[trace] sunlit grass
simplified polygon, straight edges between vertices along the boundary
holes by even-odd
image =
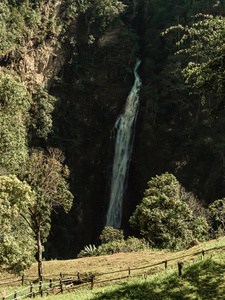
[[[116,285],[116,282],[107,282],[110,286],[100,287],[97,284],[92,291],[87,289],[79,290],[61,295],[49,296],[49,300],[53,296],[55,300],[60,299],[152,299],[222,299],[222,290],[224,293],[224,274],[225,269],[223,264],[224,258],[224,249],[206,253],[204,260],[201,261],[201,255],[181,258],[184,263],[184,272],[182,277],[177,276],[178,272],[177,267],[177,261],[169,261],[167,271],[163,264],[154,268],[135,271],[131,270],[131,276],[139,275],[141,277],[135,279],[131,278]],[[199,252],[216,247],[225,246],[225,238],[221,238],[200,244],[190,249],[177,252],[159,251],[147,251],[135,253],[120,253],[111,255],[60,261],[54,260],[44,262],[44,275],[49,277],[54,275],[58,279],[60,272],[69,274],[86,273],[100,274],[115,271],[132,269],[145,266]],[[0,286],[1,293],[5,290],[9,293],[25,288],[21,286],[6,287]],[[31,268],[26,272],[26,276],[37,276],[37,265],[33,264]],[[106,279],[111,276],[116,277],[121,276],[117,274],[106,275]],[[149,274],[160,270],[160,274],[150,275]],[[207,294],[212,298],[207,298]],[[7,273],[3,276],[9,276]],[[203,292],[199,292],[202,288]]]
[[[113,300],[120,299],[130,299],[141,300],[145,299],[160,300],[203,299],[207,300],[216,299],[224,299],[225,291],[225,253],[221,253],[221,254],[190,264],[184,268],[182,276],[178,276],[178,271],[170,269],[158,274],[148,276],[130,280],[122,283],[101,288],[95,288],[92,290],[82,290],[63,295],[50,296],[48,299],[61,300],[67,299],[94,300],[98,300],[109,299]]]

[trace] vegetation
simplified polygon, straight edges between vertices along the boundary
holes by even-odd
[[[225,232],[225,226],[224,222],[225,218],[225,198],[214,201],[209,207],[209,213],[211,224],[211,229],[213,233],[213,236],[224,236]]]
[[[224,80],[224,42],[225,38],[224,31],[225,20],[223,16],[216,16],[199,14],[195,16],[195,24],[194,22],[191,26],[184,26],[180,25],[172,27],[164,32],[165,33],[171,30],[180,30],[184,33],[181,39],[177,42],[178,48],[183,47],[176,53],[186,53],[189,55],[190,59],[187,66],[183,71],[186,81],[194,92],[195,91],[201,95],[202,104],[209,101],[214,98],[212,102],[212,107],[214,115],[217,114],[224,109],[224,95],[225,91]],[[201,19],[197,22],[196,19]]]
[[[91,1],[81,0],[34,0],[3,0],[0,4],[0,161],[1,192],[0,204],[3,209],[0,216],[0,221],[4,229],[1,234],[0,263],[15,272],[20,272],[30,265],[38,250],[39,276],[42,272],[42,252],[45,247],[45,258],[74,258],[84,245],[88,254],[128,252],[146,249],[146,241],[133,237],[135,231],[128,226],[130,217],[138,205],[131,222],[139,229],[152,246],[176,248],[183,247],[194,237],[202,241],[208,238],[208,224],[214,229],[209,231],[211,237],[224,235],[223,215],[225,150],[224,123],[224,25],[225,3],[215,0],[184,1],[102,0]],[[125,239],[122,232],[107,227],[100,238],[102,246],[93,246],[102,230],[107,182],[110,136],[115,120],[121,112],[133,81],[133,68],[137,55],[142,59],[140,75],[143,80],[140,110],[133,157],[131,164],[123,221]],[[164,174],[163,182],[170,180],[170,185],[148,188],[142,203],[140,203],[150,177],[158,184],[161,179],[154,174]],[[221,114],[219,119],[209,119],[208,109],[215,115]],[[2,190],[7,184],[13,189],[6,192]],[[22,202],[22,189],[27,190],[27,194]],[[175,175],[167,179],[166,170]],[[27,235],[27,249],[23,241]],[[21,194],[14,198],[18,191],[20,186]],[[205,102],[203,111],[199,104]],[[160,34],[169,31],[168,36]],[[76,200],[72,206],[73,196]]]
[[[202,216],[198,216],[194,221],[192,210],[189,208],[188,203],[183,200],[181,196],[181,186],[173,174],[166,173],[159,176],[157,176],[151,179],[148,183],[148,188],[145,192],[145,196],[142,201],[137,207],[134,213],[130,218],[130,222],[133,227],[137,227],[142,235],[148,240],[151,245],[162,248],[168,248],[175,249],[185,247],[190,240],[193,239],[193,233],[195,238],[200,238],[207,234],[208,230],[208,225],[206,219]]]
[[[140,239],[133,237],[128,237],[125,241],[124,237],[123,232],[122,230],[115,229],[112,227],[110,227],[106,226],[99,237],[103,244],[97,247],[94,245],[85,246],[83,250],[81,250],[77,257],[80,258],[90,256],[88,257],[93,256],[106,255],[124,252],[134,252],[143,251],[148,249],[148,245],[144,239]]]
[[[34,201],[20,213],[23,218],[27,223],[35,236],[37,248],[38,260],[38,272],[39,276],[43,276],[42,259],[42,243],[47,237],[49,233],[51,221],[51,212],[56,207],[62,206],[67,213],[72,205],[73,197],[68,188],[68,184],[65,179],[69,176],[69,171],[67,167],[63,165],[64,158],[61,152],[57,149],[49,149],[49,155],[46,155],[42,152],[38,151],[34,151],[27,162],[27,165],[23,172],[23,178],[29,185],[34,193],[33,197]]]
[[[34,260],[34,255],[36,251],[33,235],[28,225],[20,216],[24,211],[29,209],[33,201],[33,194],[29,185],[25,182],[21,182],[14,174],[10,176],[0,176],[0,223],[1,227],[0,238],[0,266],[6,265],[9,271],[11,270],[16,273],[20,273],[28,267],[30,267]]]
[[[74,292],[71,296],[70,294],[50,297],[50,299],[108,299],[146,299],[150,297],[154,299],[196,299],[212,297],[216,299],[222,298],[224,293],[224,282],[220,279],[224,272],[224,263],[223,265],[224,254],[220,254],[220,255],[206,259],[206,260],[194,263],[185,268],[182,277],[178,277],[177,272],[170,270],[163,274],[150,276],[146,278],[143,277],[113,286],[102,288],[95,288],[91,291],[80,291]]]
[[[25,87],[18,77],[8,74],[1,72],[0,75],[0,139],[1,143],[0,152],[0,167],[13,172],[18,169],[21,164],[25,162],[28,156],[27,129],[29,115],[28,112],[31,102],[31,98]]]
[[[223,264],[224,258],[224,252],[216,251],[205,255],[204,261],[199,257],[195,256],[196,260],[193,262],[193,256],[184,258],[184,262],[183,275],[179,278],[176,263],[169,262],[166,272],[163,265],[161,271],[157,274],[149,274],[147,270],[139,270],[139,274],[143,275],[136,279],[130,278],[126,281],[123,281],[118,284],[111,283],[107,286],[101,287],[96,284],[93,290],[84,290],[86,289],[77,290],[71,293],[67,293],[50,296],[50,299],[96,299],[100,298],[107,299],[120,299],[124,297],[126,299],[145,299],[149,294],[158,299],[171,299],[177,295],[180,299],[184,299],[188,297],[195,299],[202,297],[207,299],[210,293],[216,299],[222,297],[224,292],[224,282],[221,277],[224,272]],[[77,269],[84,274],[91,272],[94,274],[101,274],[129,268],[133,269],[145,265],[153,264],[185,255],[199,252],[203,249],[210,249],[216,247],[224,246],[224,238],[215,240],[203,243],[188,250],[179,252],[151,251],[136,253],[123,253],[101,257],[95,257],[72,260],[62,261],[53,260],[44,262],[45,267],[48,271],[47,275],[63,273],[72,273],[76,274]],[[36,276],[37,272],[35,264],[27,272],[27,276]],[[20,289],[20,287],[6,287],[7,294]],[[111,278],[117,274],[110,274]],[[2,287],[1,292],[6,288]]]
[[[106,243],[124,239],[124,235],[122,230],[115,229],[112,227],[108,226],[104,228],[99,237],[102,243]]]

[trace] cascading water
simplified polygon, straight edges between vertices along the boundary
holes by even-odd
[[[135,81],[133,86],[126,100],[124,112],[117,120],[114,127],[115,137],[115,145],[113,165],[112,171],[110,191],[110,197],[108,210],[106,218],[106,226],[110,226],[118,229],[121,227],[122,215],[122,209],[124,193],[126,186],[127,178],[131,156],[132,154],[134,137],[136,118],[138,113],[139,107],[139,96],[138,94],[142,83],[140,78],[138,74],[137,75],[137,70],[141,62],[142,61],[138,60],[135,65],[134,70]]]

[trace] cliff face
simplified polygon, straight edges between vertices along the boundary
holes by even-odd
[[[109,165],[112,161],[112,152],[111,131],[118,116],[122,111],[128,94],[133,83],[133,69],[136,59],[136,53],[139,48],[137,34],[129,30],[124,22],[118,19],[102,34],[96,37],[92,44],[88,44],[84,37],[79,38],[82,33],[79,29],[83,20],[79,18],[74,36],[77,41],[75,55],[60,75],[64,82],[63,86],[53,86],[52,92],[61,97],[61,102],[54,115],[55,129],[54,143],[61,146],[65,152],[71,172],[71,185],[75,198],[75,204],[69,216],[71,226],[62,228],[55,223],[53,227],[53,232],[61,232],[61,236],[65,236],[65,231],[69,231],[70,241],[65,239],[64,243],[71,243],[74,253],[82,248],[86,243],[96,243],[99,235],[103,228],[107,206],[108,180]]]
[[[210,121],[207,112],[202,111],[198,97],[190,96],[181,75],[184,58],[175,58],[172,53],[176,50],[175,42],[177,36],[163,40],[160,34],[167,23],[187,22],[187,9],[183,7],[173,7],[167,15],[163,15],[158,6],[147,1],[131,8],[122,18],[116,20],[103,32],[88,32],[82,25],[84,20],[82,15],[77,18],[76,27],[71,27],[70,36],[74,35],[76,42],[75,52],[71,57],[70,64],[66,64],[63,70],[58,76],[63,79],[63,85],[56,84],[52,89],[52,93],[61,97],[61,104],[57,108],[54,115],[55,125],[55,134],[52,138],[55,144],[62,147],[66,154],[71,172],[71,184],[75,199],[75,204],[68,218],[63,215],[54,216],[55,220],[50,241],[54,244],[60,234],[63,240],[63,246],[57,248],[55,253],[55,246],[48,249],[49,256],[72,256],[86,244],[98,242],[98,237],[103,227],[107,207],[108,177],[112,153],[111,132],[117,116],[121,113],[128,93],[133,83],[133,68],[137,55],[143,60],[139,72],[144,84],[140,93],[141,106],[138,118],[134,150],[131,165],[127,192],[124,201],[124,213],[122,226],[126,234],[132,234],[127,221],[141,199],[147,183],[151,177],[167,171],[173,173],[187,190],[192,192],[203,201],[210,202],[223,195],[224,167],[223,157],[224,149],[223,125],[224,119]]]
[[[5,37],[8,41],[9,46],[2,49],[0,57],[2,67],[15,71],[20,77],[26,86],[33,92],[35,85],[39,84],[49,88],[52,84],[54,78],[63,67],[68,58],[66,50],[62,48],[62,37],[64,30],[63,20],[60,20],[62,12],[63,1],[48,0],[50,1],[40,1],[39,5],[34,4],[29,6],[29,2],[24,4],[22,0],[20,6],[13,3],[10,7],[9,21],[14,19],[15,23],[14,27],[3,24],[3,28],[7,26],[8,36]],[[6,24],[8,20],[6,19]]]

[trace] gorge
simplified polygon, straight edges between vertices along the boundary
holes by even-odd
[[[20,176],[19,162],[34,149],[46,150],[51,147],[60,149],[64,154],[69,171],[68,180],[74,199],[73,206],[68,214],[57,207],[51,215],[51,230],[46,242],[44,255],[46,259],[74,258],[85,245],[99,243],[99,235],[106,224],[123,229],[125,236],[136,234],[129,226],[129,219],[142,198],[148,182],[152,177],[167,172],[173,173],[182,185],[204,203],[209,203],[224,196],[225,192],[225,138],[224,133],[225,119],[223,111],[219,118],[211,118],[209,114],[214,97],[202,107],[199,94],[191,93],[181,72],[190,60],[186,54],[174,55],[179,46],[175,44],[183,34],[178,28],[165,37],[161,33],[171,26],[192,24],[194,15],[200,13],[225,16],[225,1],[209,0],[178,0],[174,1],[162,0],[98,0],[94,1],[56,0],[4,0],[1,7],[2,11],[0,39],[0,74],[8,74],[18,82],[17,77],[21,79],[21,86],[26,87],[27,103],[19,100],[19,107],[26,108],[26,114],[21,113],[19,118],[12,118],[10,109],[0,110],[1,116],[6,128],[0,137],[1,158],[18,157],[18,166],[11,160],[12,164]],[[112,128],[118,144],[119,152],[112,150],[111,143]],[[1,162],[0,168],[1,174],[11,174],[11,170]],[[117,199],[119,203],[109,205],[110,176],[112,176],[111,201]],[[122,132],[126,118],[130,118],[129,133]],[[128,94],[134,103],[125,105],[129,113],[124,112],[124,103]],[[115,171],[109,171],[109,161],[116,153],[114,163]],[[1,93],[0,108],[4,103],[5,94]],[[137,71],[140,62],[135,62],[138,56],[142,62]],[[23,90],[18,83],[13,86]],[[134,114],[131,118],[129,114],[132,109]],[[117,170],[122,169],[119,177]],[[137,104],[138,96],[142,100]],[[118,211],[118,217],[113,211]],[[134,87],[131,91],[135,76]],[[126,176],[129,168],[129,177]]]

